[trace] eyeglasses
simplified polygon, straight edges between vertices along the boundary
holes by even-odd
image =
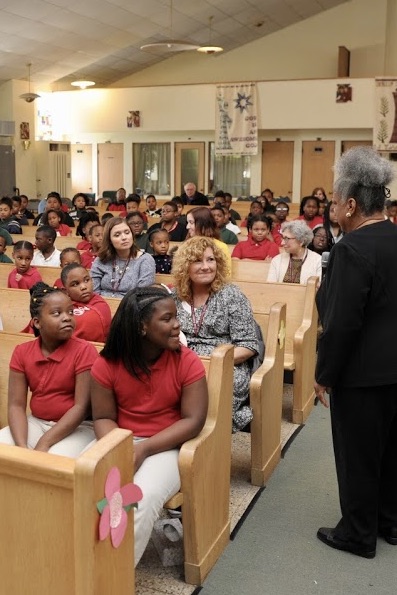
[[[289,240],[294,240],[297,238],[293,237],[282,236],[283,241],[286,242],[291,241]]]
[[[287,211],[289,210],[288,207],[276,207],[276,209],[274,210],[279,211]]]

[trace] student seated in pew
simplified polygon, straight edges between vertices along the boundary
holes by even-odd
[[[233,201],[232,196],[229,192],[224,192],[225,205],[224,205],[229,211],[230,215],[230,219],[232,223],[236,223],[237,221],[241,221],[241,215],[235,210],[231,208],[232,202]]]
[[[38,226],[43,225],[43,216],[46,210],[53,209],[62,213],[62,222],[69,226],[70,228],[74,228],[74,220],[70,216],[63,208],[64,206],[60,194],[54,191],[48,194],[45,203],[45,209],[44,213],[40,214],[34,219],[33,225]]]
[[[42,280],[42,278],[36,267],[31,265],[33,259],[34,251],[33,245],[27,241],[19,241],[14,245],[13,252],[13,256],[16,267],[10,273],[8,277],[8,288],[23,289],[29,289]]]
[[[103,343],[105,342],[109,331],[111,320],[111,311],[109,305],[100,295],[94,294],[92,280],[87,269],[77,262],[74,262],[62,268],[61,277],[62,283],[73,304],[73,311],[75,318],[76,325],[74,336],[85,340]]]
[[[153,194],[149,194],[146,198],[146,204],[147,208],[145,212],[145,214],[149,217],[160,217],[161,215],[161,209],[157,208],[157,202],[156,198]]]
[[[61,273],[63,268],[73,263],[82,264],[80,252],[76,248],[72,247],[67,247],[62,250],[60,254],[60,263]],[[64,285],[62,281],[61,277],[54,282],[54,288],[65,289]]]
[[[69,226],[62,222],[63,220],[63,214],[61,211],[57,211],[53,209],[49,209],[43,214],[42,221],[42,225],[48,225],[54,229],[57,236],[61,236],[63,237],[72,235],[72,230]]]
[[[60,266],[60,251],[55,247],[56,233],[52,227],[48,226],[41,226],[36,230],[35,239],[36,249],[32,261],[32,265],[43,266]]]
[[[287,220],[289,213],[289,204],[283,201],[279,201],[275,207],[274,213],[276,221],[275,222],[274,228],[277,233],[281,234],[281,225]]]
[[[91,228],[92,227],[100,223],[99,219],[99,215],[95,212],[91,212],[87,211],[86,213],[83,213],[79,220],[76,231],[76,236],[81,236],[82,240],[77,244],[76,248],[79,250],[88,250],[91,248],[91,244],[88,238],[88,234]]]
[[[187,221],[186,214],[183,214],[184,207],[185,205],[181,197],[179,196],[174,196],[171,200],[171,202],[175,203],[177,207],[177,219],[180,224],[184,227],[186,227]]]
[[[0,201],[0,226],[10,234],[21,234],[22,232],[21,225],[13,215],[12,212],[12,200],[7,197],[3,197]]]
[[[125,216],[126,214],[126,190],[123,188],[119,188],[116,193],[116,201],[108,206],[108,211],[118,211],[117,216]]]
[[[148,234],[144,232],[145,227],[145,223],[144,214],[139,211],[135,211],[137,212],[128,213],[126,217],[126,222],[131,228],[133,232],[134,237],[134,241],[138,247],[140,249],[148,253],[152,253]]]
[[[72,201],[73,208],[69,213],[70,217],[74,220],[80,219],[83,214],[87,212],[86,209],[90,203],[89,199],[87,195],[81,192],[79,192],[73,196]]]
[[[24,217],[28,220],[34,220],[35,217],[32,211],[28,210],[28,204],[29,200],[27,196],[25,195],[20,195],[19,197],[21,202],[19,212],[20,217]]]
[[[236,245],[238,242],[238,237],[234,232],[227,228],[227,223],[228,219],[222,206],[218,205],[212,207],[211,211],[220,234],[220,238],[225,244],[232,245]]]
[[[17,221],[21,226],[28,225],[29,225],[27,217],[21,212],[22,205],[22,201],[20,196],[13,196],[11,200],[12,200],[12,215]]]
[[[95,433],[98,440],[116,427],[130,429],[134,435],[134,482],[142,489],[143,497],[134,513],[135,537],[135,565],[137,565],[148,543],[153,527],[165,502],[180,489],[178,461],[179,448],[184,442],[197,436],[203,427],[207,415],[208,395],[204,367],[197,355],[179,342],[180,325],[176,316],[176,307],[174,301],[166,289],[157,285],[136,289],[127,293],[121,302],[112,322],[109,335],[103,350],[92,368],[91,397]]]
[[[7,245],[6,238],[0,235],[0,263],[13,263],[13,261],[10,257],[5,254]]]
[[[252,201],[250,207],[250,211],[247,217],[241,222],[240,227],[248,227],[248,223],[250,218],[254,216],[261,215],[265,212],[264,211],[263,206],[261,202],[257,200],[253,200],[255,201]]]
[[[150,226],[148,230],[149,235],[154,229],[162,229],[168,232],[169,237],[169,241],[180,242],[185,240],[187,233],[186,226],[183,226],[178,220],[178,209],[176,203],[172,201],[168,201],[163,204],[161,211],[161,219],[159,223],[156,223]]]
[[[87,342],[72,336],[75,328],[72,302],[64,292],[50,287],[43,283],[39,283],[31,289],[30,311],[37,339],[20,344],[14,350],[10,364],[8,404],[8,420],[9,426],[0,430],[0,443],[15,445],[22,447],[76,458],[94,438],[92,423],[85,421],[89,413],[90,394],[89,390],[90,370],[98,356],[95,347]],[[30,402],[31,416],[26,414],[28,388],[33,393]]]
[[[114,216],[113,214],[109,212],[106,212],[101,216],[100,221],[101,225],[104,226],[108,220],[112,218]]]
[[[217,345],[229,343],[234,344],[234,392],[231,396],[233,411],[233,431],[241,430],[252,421],[252,411],[248,404],[250,379],[252,370],[250,361],[258,352],[259,348],[252,310],[249,301],[237,286],[228,282],[227,262],[222,252],[212,238],[204,237],[193,237],[180,246],[174,257],[173,270],[175,287],[173,291],[175,295],[179,322],[186,337],[188,346],[200,355],[210,355]]]
[[[257,260],[264,260],[269,261],[275,256],[279,255],[279,249],[274,240],[271,230],[271,221],[264,215],[258,215],[251,218],[248,223],[248,236],[246,241],[239,242],[234,248],[232,254],[232,258],[236,258],[240,259],[247,258]]]
[[[320,203],[319,199],[315,196],[307,196],[302,199],[300,205],[300,214],[295,220],[303,220],[312,230],[319,225],[323,225],[323,217],[319,215],[320,209]]]
[[[321,261],[321,256],[307,248],[313,238],[313,232],[303,220],[293,220],[282,225],[282,232],[284,252],[274,257],[271,262],[267,280],[268,282],[287,283],[299,283],[305,285],[310,277],[315,276],[321,281],[322,270]]]
[[[159,228],[157,228],[147,234],[149,235],[149,241],[153,252],[152,256],[155,262],[156,273],[169,274],[171,273],[172,265],[172,256],[168,255],[169,243],[169,236],[167,231]]]
[[[85,268],[90,269],[94,261],[98,254],[99,249],[102,245],[103,237],[103,226],[99,224],[95,224],[88,230],[87,238],[92,247],[85,251],[81,255],[81,263]]]
[[[147,228],[147,223],[148,219],[146,213],[144,213],[140,211],[141,198],[138,194],[132,194],[127,197],[126,202],[126,216],[127,216],[131,213],[141,212],[143,219],[145,223],[144,229],[146,230]]]

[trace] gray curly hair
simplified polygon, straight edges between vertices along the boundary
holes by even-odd
[[[294,220],[292,221],[284,222],[281,226],[282,235],[285,231],[289,231],[305,248],[309,245],[313,238],[313,232],[308,226],[305,221],[301,220]]]
[[[336,180],[334,184],[334,194],[338,195],[341,203],[345,203],[350,198],[354,198],[359,208],[363,214],[367,216],[383,210],[386,196],[387,198],[390,191],[386,186],[391,182],[394,176],[394,172],[392,164],[369,147],[354,147],[341,156],[334,168],[336,176]]]

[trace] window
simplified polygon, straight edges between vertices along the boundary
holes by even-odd
[[[230,192],[234,197],[245,196],[249,196],[250,192],[251,174],[250,170],[251,162],[251,156],[245,156],[235,155],[219,156],[215,155],[215,143],[210,142],[210,173],[209,177],[210,183],[210,193],[214,195],[217,190],[222,190],[226,192]]]
[[[153,194],[161,196],[170,194],[170,143],[133,143],[133,186],[134,190],[138,188],[145,194]]]

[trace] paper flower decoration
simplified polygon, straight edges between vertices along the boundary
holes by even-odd
[[[102,541],[106,539],[110,532],[112,544],[114,548],[118,548],[124,537],[127,526],[127,522],[128,518],[127,513],[133,504],[137,508],[137,502],[141,500],[143,496],[141,489],[133,483],[129,483],[120,488],[120,470],[116,467],[112,467],[108,474],[105,485],[105,498],[97,503],[97,509],[101,515],[99,526],[99,539]]]

